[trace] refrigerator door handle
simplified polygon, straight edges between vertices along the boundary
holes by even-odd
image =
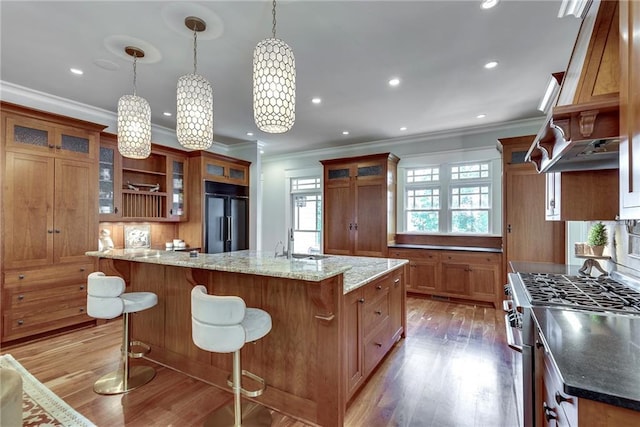
[[[232,240],[232,218],[231,216],[227,216],[227,241],[231,242]]]

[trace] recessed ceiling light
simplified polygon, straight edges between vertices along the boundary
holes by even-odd
[[[75,68],[70,68],[70,72],[77,75],[83,75],[83,71],[81,69]]]
[[[162,113],[164,114],[163,115],[168,117],[172,116],[172,113],[167,111]]]
[[[489,9],[494,7],[498,4],[499,0],[483,0],[481,4],[481,8],[484,9]]]
[[[393,78],[389,80],[388,84],[391,86],[398,86],[400,83],[400,79],[398,78]]]
[[[349,135],[349,131],[346,131],[346,130],[341,133],[344,135]]]
[[[491,62],[487,62],[484,66],[484,68],[488,69],[492,69],[496,67],[497,67],[498,63],[497,61],[489,61]]]
[[[407,129],[407,127],[403,126],[404,127],[400,127],[400,131],[406,131]]]
[[[247,132],[246,135],[248,136],[252,136],[255,134],[252,132]]]
[[[314,104],[320,104],[322,102],[321,98],[317,97],[313,97],[315,98],[312,98],[311,102]]]
[[[479,114],[475,117],[478,119],[481,119],[486,117],[486,114]]]

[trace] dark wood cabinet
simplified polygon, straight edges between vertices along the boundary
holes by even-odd
[[[396,183],[398,157],[389,153],[382,154],[320,161],[324,166],[324,210],[323,221],[324,252],[329,254],[344,255],[375,256],[381,257],[387,255],[387,246],[395,237]]]
[[[578,221],[615,220],[618,213],[619,203],[618,191],[614,191],[619,188],[619,174],[617,169],[596,170],[567,172],[546,173],[546,220]]]

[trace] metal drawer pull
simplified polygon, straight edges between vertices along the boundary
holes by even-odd
[[[79,310],[81,313],[84,312],[84,308],[80,308]]]
[[[513,301],[511,300],[503,300],[503,311],[508,313],[512,311],[513,309]]]
[[[24,299],[24,295],[20,294],[17,299],[20,301]]]
[[[377,285],[376,288],[377,290],[381,290],[382,288],[382,286],[381,285]]]
[[[21,280],[25,278],[25,275],[21,274],[17,277]]]
[[[364,303],[365,301],[365,299],[363,298],[361,298],[357,301],[360,303]]]
[[[557,416],[554,409],[550,408],[546,403],[547,402],[543,402],[543,407],[546,420],[549,422],[552,420],[556,420]]]
[[[19,326],[23,325],[24,321],[21,319],[17,321],[17,323]]]
[[[83,266],[81,269],[80,267],[80,272],[84,272],[86,270]]]
[[[79,289],[82,290],[86,289],[85,288],[84,284],[83,286],[82,284]]]
[[[382,315],[382,311],[378,310],[377,311],[376,309],[375,314],[380,315]]]
[[[382,344],[377,342],[373,344],[375,344],[375,346],[380,347],[382,347]]]

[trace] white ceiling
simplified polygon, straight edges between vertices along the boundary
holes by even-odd
[[[479,1],[326,1],[280,0],[277,5],[277,36],[293,47],[297,69],[297,97],[296,122],[292,130],[284,134],[269,134],[258,131],[252,117],[252,52],[258,41],[271,35],[271,1],[158,2],[154,1],[0,1],[1,26],[1,80],[115,112],[119,96],[132,92],[132,63],[122,50],[131,43],[143,48],[148,55],[138,63],[137,94],[149,100],[154,124],[174,129],[175,118],[162,116],[164,111],[175,113],[175,87],[179,76],[193,71],[192,34],[183,24],[185,16],[198,16],[208,22],[208,29],[198,37],[198,70],[214,87],[214,140],[223,143],[253,140],[262,141],[267,155],[379,140],[542,117],[536,109],[551,73],[566,69],[580,21],[573,17],[557,18],[560,0],[533,1],[503,0],[494,9],[482,10]],[[500,61],[494,71],[482,68],[490,59]],[[386,82],[392,77],[399,77],[402,83],[393,89]],[[69,67],[81,68],[85,74],[80,77],[70,74]],[[320,106],[310,103],[314,95],[323,98]],[[488,115],[483,119],[475,118],[479,113]]]

